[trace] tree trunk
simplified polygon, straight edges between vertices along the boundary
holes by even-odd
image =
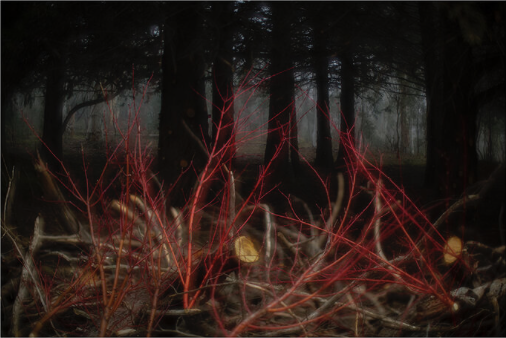
[[[75,120],[75,113],[80,110],[80,109],[99,104],[106,101],[106,99],[103,95],[99,97],[98,98],[86,101],[84,101],[76,105],[71,109],[68,112],[63,122],[62,127],[62,133],[64,133],[67,128],[67,127],[71,122],[71,120]],[[112,100],[118,96],[120,92],[118,91],[117,91],[112,94],[108,93],[108,100]]]
[[[326,54],[325,42],[325,37],[319,23],[321,21],[316,21],[314,33],[315,53],[315,57],[314,61],[315,65],[316,84],[317,92],[317,107],[316,111],[317,127],[317,143],[315,164],[319,167],[329,172],[331,171],[333,163],[332,148],[332,140],[330,130],[329,97],[328,76],[328,58]]]
[[[291,112],[295,109],[294,100],[294,84],[293,71],[291,63],[292,56],[290,52],[290,26],[287,18],[286,7],[286,3],[278,3],[274,2],[272,5],[272,19],[273,23],[272,36],[271,63],[270,72],[273,76],[270,81],[270,91],[269,112],[268,133],[264,160],[266,164],[272,162],[271,167],[272,173],[269,178],[273,180],[273,184],[283,183],[288,179],[289,165],[290,120]]]
[[[341,65],[341,114],[340,137],[338,155],[336,165],[341,171],[346,165],[346,163],[353,159],[354,153],[349,151],[346,147],[345,144],[349,147],[355,147],[355,138],[353,134],[353,128],[355,123],[354,98],[354,70],[352,56],[350,50],[345,50],[340,57]],[[347,140],[343,140],[343,136],[346,136]]]
[[[401,137],[400,133],[401,129],[401,116],[402,106],[401,108],[402,100],[401,95],[397,94],[395,95],[396,109],[396,127],[395,146],[396,158],[398,159],[400,158],[401,148]]]
[[[118,101],[116,96],[112,97],[108,97],[104,105],[105,113],[104,133],[104,137],[107,142],[115,141],[117,135],[118,127],[119,108],[117,103]],[[113,92],[114,88],[110,91]]]
[[[444,37],[445,44],[432,45],[437,35],[433,28],[434,24],[433,20],[435,8],[420,3],[420,12],[425,58],[426,85],[428,109],[427,114],[427,152],[426,185],[437,190],[439,197],[449,197],[461,194],[465,188],[475,182],[477,174],[476,129],[477,107],[474,91],[475,83],[475,74],[470,46],[464,41],[458,24],[446,18],[446,13],[442,13],[440,34]],[[442,64],[443,68],[436,66]]]
[[[65,63],[61,56],[57,56],[54,52],[50,57],[48,64],[49,69],[47,75],[45,97],[44,112],[43,135],[42,139],[45,145],[41,145],[41,153],[43,160],[47,162],[49,166],[52,170],[56,170],[60,169],[57,159],[62,160],[62,115],[64,96],[64,87]]]
[[[458,24],[447,21],[446,30],[449,36],[455,36],[444,45],[444,71],[445,114],[441,117],[443,121],[443,133],[442,142],[438,148],[442,150],[440,160],[444,171],[439,173],[445,184],[446,196],[453,196],[461,194],[468,186],[475,183],[477,175],[476,129],[477,107],[474,90],[475,86],[475,74],[471,48],[463,39]]]
[[[426,155],[425,186],[436,190],[438,186],[437,179],[437,172],[442,171],[439,167],[440,163],[436,149],[436,145],[441,143],[442,130],[442,126],[437,116],[441,116],[444,114],[443,105],[442,66],[441,43],[438,25],[439,22],[437,13],[433,5],[428,3],[419,3],[420,20],[424,61],[424,69],[427,107],[426,120]]]
[[[13,115],[11,112],[13,90],[9,89],[3,89],[7,86],[2,86],[1,96],[1,112],[0,116],[1,122],[0,129],[1,127],[0,134],[1,140],[0,142],[2,155],[5,157],[7,153],[7,124],[11,124]],[[10,163],[5,165],[9,165],[7,168],[11,168],[10,167]]]
[[[400,97],[400,153],[405,154],[409,152],[409,143],[410,127],[408,119],[408,113],[407,111],[408,107],[407,100],[408,100],[406,87],[405,75],[401,75],[400,85],[401,83],[400,92],[401,92]]]
[[[103,113],[102,109],[105,107],[102,103],[97,105],[93,106],[90,113],[90,117],[88,126],[87,130],[86,141],[90,143],[97,148],[101,142],[102,138],[102,129],[103,123],[102,119]]]
[[[213,66],[213,78],[215,82],[213,89],[212,129],[213,133],[212,138],[212,142],[216,142],[217,150],[226,147],[222,163],[226,163],[230,168],[236,151],[234,129],[234,103],[233,72],[233,35],[234,31],[231,25],[233,16],[234,2],[217,2],[212,5],[217,24],[218,44],[218,54],[215,59]],[[221,129],[217,138],[218,128],[221,124]]]
[[[196,12],[196,8],[199,4],[190,5],[180,4],[185,7],[176,15],[167,17],[164,27],[164,53],[162,59],[162,82],[161,107],[159,129],[159,170],[167,188],[171,189],[167,203],[180,206],[185,203],[197,178],[196,173],[200,172],[207,161],[207,156],[199,141],[208,138],[207,110],[205,101],[199,94],[204,94],[205,90],[203,77],[205,65],[200,44],[196,42],[201,33],[203,25],[202,19]]]
[[[498,123],[492,113],[488,112],[483,114],[481,118],[482,124],[481,122],[483,136],[484,148],[483,159],[488,161],[492,161],[496,160],[494,155],[495,153],[494,140],[494,123]],[[476,139],[478,140],[480,137],[477,135]],[[477,125],[477,131],[479,128]]]
[[[300,171],[300,159],[299,155],[298,134],[298,123],[295,103],[294,103],[290,112],[290,155],[291,167],[293,171],[294,175],[298,175]]]

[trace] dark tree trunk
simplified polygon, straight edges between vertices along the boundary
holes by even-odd
[[[203,77],[205,65],[200,44],[196,42],[202,31],[203,23],[201,18],[196,11],[197,4],[177,4],[184,7],[178,13],[178,8],[174,8],[178,15],[167,17],[164,28],[164,53],[162,59],[162,83],[161,106],[159,130],[159,169],[167,187],[171,190],[169,196],[168,204],[179,205],[184,204],[196,180],[197,175],[206,163],[207,156],[198,141],[208,137],[207,111],[205,101],[199,94],[203,94],[205,90]]]
[[[84,101],[71,108],[68,112],[62,124],[62,133],[64,133],[68,126],[70,121],[75,117],[75,113],[81,109],[87,107],[93,106],[99,104],[108,100],[110,102],[121,92],[117,91],[112,94],[113,95],[109,94],[107,98],[102,95],[98,98],[92,100]]]
[[[216,19],[218,40],[218,53],[214,61],[213,68],[213,80],[214,78],[212,119],[213,123],[212,129],[213,133],[212,138],[213,142],[216,142],[217,149],[222,149],[225,145],[227,150],[224,154],[223,161],[230,167],[235,154],[234,115],[234,101],[233,76],[233,37],[234,31],[232,26],[233,16],[234,2],[217,2],[213,4],[213,11]],[[217,138],[218,128],[221,124],[219,135]]]
[[[494,155],[495,152],[493,138],[494,123],[496,120],[492,115],[491,113],[487,113],[484,119],[483,127],[485,135],[485,150],[483,156],[484,159],[489,161],[493,161],[495,160]]]
[[[317,125],[317,143],[315,165],[330,172],[333,164],[332,147],[332,142],[330,128],[329,101],[328,72],[328,59],[325,46],[326,42],[325,37],[320,21],[316,21],[314,33],[315,53],[314,61],[315,65],[316,84],[317,92],[317,107],[316,111]]]
[[[62,114],[64,95],[64,88],[65,64],[63,58],[54,54],[50,56],[48,63],[49,68],[46,81],[45,101],[44,108],[44,113],[43,134],[42,139],[45,145],[41,145],[41,154],[44,161],[47,162],[51,170],[60,170],[57,159],[62,160]]]
[[[288,19],[287,21],[286,3],[278,3],[272,3],[272,22],[273,20],[271,59],[270,72],[273,76],[270,81],[270,93],[269,112],[268,133],[264,159],[266,164],[272,161],[271,167],[272,173],[270,177],[274,184],[286,181],[289,168],[290,118],[295,107],[294,100],[294,84],[293,71],[291,63],[292,56],[290,52],[290,27]]]
[[[354,153],[349,151],[344,145],[343,136],[346,134],[348,147],[355,147],[355,139],[353,129],[355,122],[355,118],[354,97],[355,93],[354,86],[354,67],[351,52],[347,50],[342,53],[340,58],[341,64],[341,114],[340,137],[338,155],[336,165],[341,171],[352,158]]]
[[[449,197],[461,194],[465,188],[475,182],[477,175],[476,131],[477,105],[474,91],[475,83],[475,74],[470,46],[463,40],[458,23],[452,22],[446,17],[446,13],[441,13],[442,28],[438,30],[444,39],[444,44],[433,44],[437,39],[437,31],[433,30],[434,25],[433,18],[436,11],[434,7],[421,4],[420,9],[425,56],[427,101],[428,105],[427,118],[427,152],[426,185],[436,190],[440,197]],[[442,68],[437,66],[442,64]]]
[[[298,175],[300,171],[300,159],[299,155],[298,134],[298,123],[295,104],[292,104],[292,108],[290,114],[290,156],[291,166],[295,175]]]
[[[396,103],[396,132],[395,147],[396,155],[397,159],[400,159],[401,154],[406,154],[409,149],[409,128],[407,112],[407,101],[406,84],[403,78],[402,73],[400,76],[401,78],[399,84],[399,94],[397,94],[395,99]]]
[[[401,104],[402,102],[401,95],[397,94],[395,97],[396,105],[396,131],[395,144],[394,149],[396,153],[396,158],[398,159],[400,158],[401,148],[401,137],[400,132],[401,128],[400,123],[401,125]]]
[[[10,124],[12,120],[11,106],[12,94],[12,90],[8,89],[4,89],[2,86],[1,96],[2,94],[1,101],[1,112],[0,116],[1,122],[0,128],[1,128],[0,132],[1,142],[0,141],[1,147],[1,152],[4,156],[7,151],[7,124]]]
[[[422,43],[423,48],[426,95],[427,106],[426,127],[426,154],[425,187],[436,189],[437,183],[436,178],[440,163],[437,159],[438,155],[436,149],[436,144],[442,143],[439,139],[442,135],[442,126],[440,122],[436,117],[443,115],[443,103],[442,68],[441,44],[438,26],[439,21],[436,10],[432,4],[419,3],[419,10],[421,23]]]
[[[463,40],[458,23],[446,21],[445,30],[453,39],[449,39],[444,46],[444,79],[445,113],[442,117],[443,129],[442,143],[436,147],[442,151],[439,159],[442,163],[442,170],[439,174],[442,185],[447,196],[453,196],[461,194],[468,186],[474,184],[477,178],[476,126],[476,121],[478,112],[475,93],[475,87],[476,81],[471,46]]]
[[[410,126],[408,118],[408,114],[407,109],[408,109],[407,98],[406,82],[403,75],[401,78],[400,97],[400,153],[405,154],[409,152],[409,146]]]

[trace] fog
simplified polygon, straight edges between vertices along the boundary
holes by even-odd
[[[67,125],[63,136],[65,142],[79,141],[100,143],[120,137],[117,128],[125,130],[138,109],[142,135],[148,137],[155,145],[158,134],[158,125],[160,109],[160,94],[148,89],[145,93],[136,92],[135,101],[131,91],[127,91],[107,102],[82,108],[76,112]],[[356,112],[355,135],[357,139],[357,145],[362,151],[366,149],[376,152],[395,152],[397,143],[401,133],[399,119],[398,95],[387,92],[369,90],[357,97],[355,102]],[[236,88],[235,115],[238,135],[256,135],[253,141],[248,143],[248,151],[254,151],[260,154],[265,146],[268,116],[269,97],[255,87],[248,89]],[[10,144],[34,150],[36,138],[29,126],[40,135],[42,131],[44,98],[41,92],[36,91],[29,98],[16,94],[9,109],[14,109],[8,124],[6,141]],[[478,152],[480,159],[505,161],[505,118],[500,112],[501,104],[483,106],[478,123]],[[297,90],[295,95],[298,126],[298,136],[299,146],[309,158],[316,147],[316,88],[306,86]],[[403,155],[424,156],[426,149],[425,137],[426,131],[426,121],[425,116],[426,104],[425,97],[418,95],[410,95],[406,100],[405,111],[408,127],[408,142]],[[332,119],[331,130],[334,155],[336,155],[339,141],[338,132],[340,125],[340,91],[336,89],[330,90],[330,115]],[[72,96],[65,101],[63,107],[64,117],[76,105],[86,99],[86,92]],[[212,85],[209,81],[206,86],[206,98],[209,117],[212,107]],[[209,133],[211,133],[211,119],[209,119]],[[244,147],[239,147],[238,152],[245,151]]]

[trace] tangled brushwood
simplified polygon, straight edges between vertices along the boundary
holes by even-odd
[[[438,229],[451,214],[479,199],[479,195],[468,196],[456,202],[433,224],[396,185],[354,148],[349,135],[342,135],[351,159],[346,172],[337,175],[339,189],[336,196],[331,196],[323,178],[320,185],[327,193],[328,205],[315,215],[302,198],[286,195],[287,210],[277,210],[263,200],[272,188],[264,186],[271,164],[262,168],[251,191],[242,197],[236,188],[237,174],[223,162],[224,150],[201,145],[208,154],[208,163],[201,172],[184,208],[176,208],[165,203],[169,192],[150,170],[150,157],[131,127],[116,148],[108,156],[106,168],[115,167],[116,176],[101,174],[94,185],[90,179],[79,185],[63,165],[64,175],[53,174],[40,159],[35,166],[41,183],[63,229],[58,234],[46,232],[49,220],[40,215],[35,221],[30,242],[22,243],[7,223],[2,225],[4,241],[8,240],[21,267],[11,271],[12,282],[1,286],[16,294],[12,303],[2,300],[3,319],[10,334],[17,336],[293,336],[405,336],[502,335],[505,331],[503,301],[506,293],[504,247],[495,248],[476,242],[463,242],[457,237],[445,238]],[[369,204],[362,210],[353,210],[358,194],[369,196]],[[248,141],[247,137],[236,135],[234,147]],[[88,168],[83,153],[83,171]],[[212,181],[214,193],[208,194]]]

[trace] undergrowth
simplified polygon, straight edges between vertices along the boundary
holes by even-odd
[[[469,294],[471,277],[475,276],[479,261],[461,247],[449,247],[439,228],[445,217],[432,223],[399,186],[382,173],[381,164],[371,161],[368,152],[357,152],[351,134],[339,133],[349,158],[345,172],[336,173],[338,192],[331,195],[328,182],[301,154],[301,160],[315,175],[327,201],[314,213],[302,196],[286,194],[265,182],[272,173],[271,162],[260,167],[250,190],[242,197],[236,186],[240,175],[224,161],[228,147],[239,148],[261,136],[261,131],[243,131],[239,126],[255,116],[239,117],[233,123],[234,137],[220,148],[217,141],[207,145],[196,136],[192,136],[207,155],[207,164],[196,178],[196,183],[182,209],[166,204],[172,188],[158,179],[152,168],[154,158],[148,147],[141,142],[140,107],[134,100],[130,106],[131,122],[127,130],[118,130],[121,141],[107,146],[107,161],[96,181],[89,179],[86,153],[82,151],[82,170],[86,180],[78,182],[60,160],[62,174],[52,173],[39,158],[35,165],[48,199],[53,201],[65,233],[48,235],[45,230],[52,225],[41,216],[37,217],[29,246],[22,247],[4,216],[3,233],[12,241],[15,252],[22,265],[15,301],[2,311],[12,314],[9,329],[11,335],[126,336],[180,336],[185,335],[238,336],[423,335],[446,335],[476,333],[473,323],[498,323],[492,310],[473,311]],[[284,197],[286,210],[279,210],[265,202],[274,190]],[[234,95],[252,95],[257,88],[245,82]],[[487,290],[492,290],[496,281],[491,277]],[[219,124],[217,139],[221,130],[231,127]],[[504,297],[504,292],[496,291],[495,298]]]

